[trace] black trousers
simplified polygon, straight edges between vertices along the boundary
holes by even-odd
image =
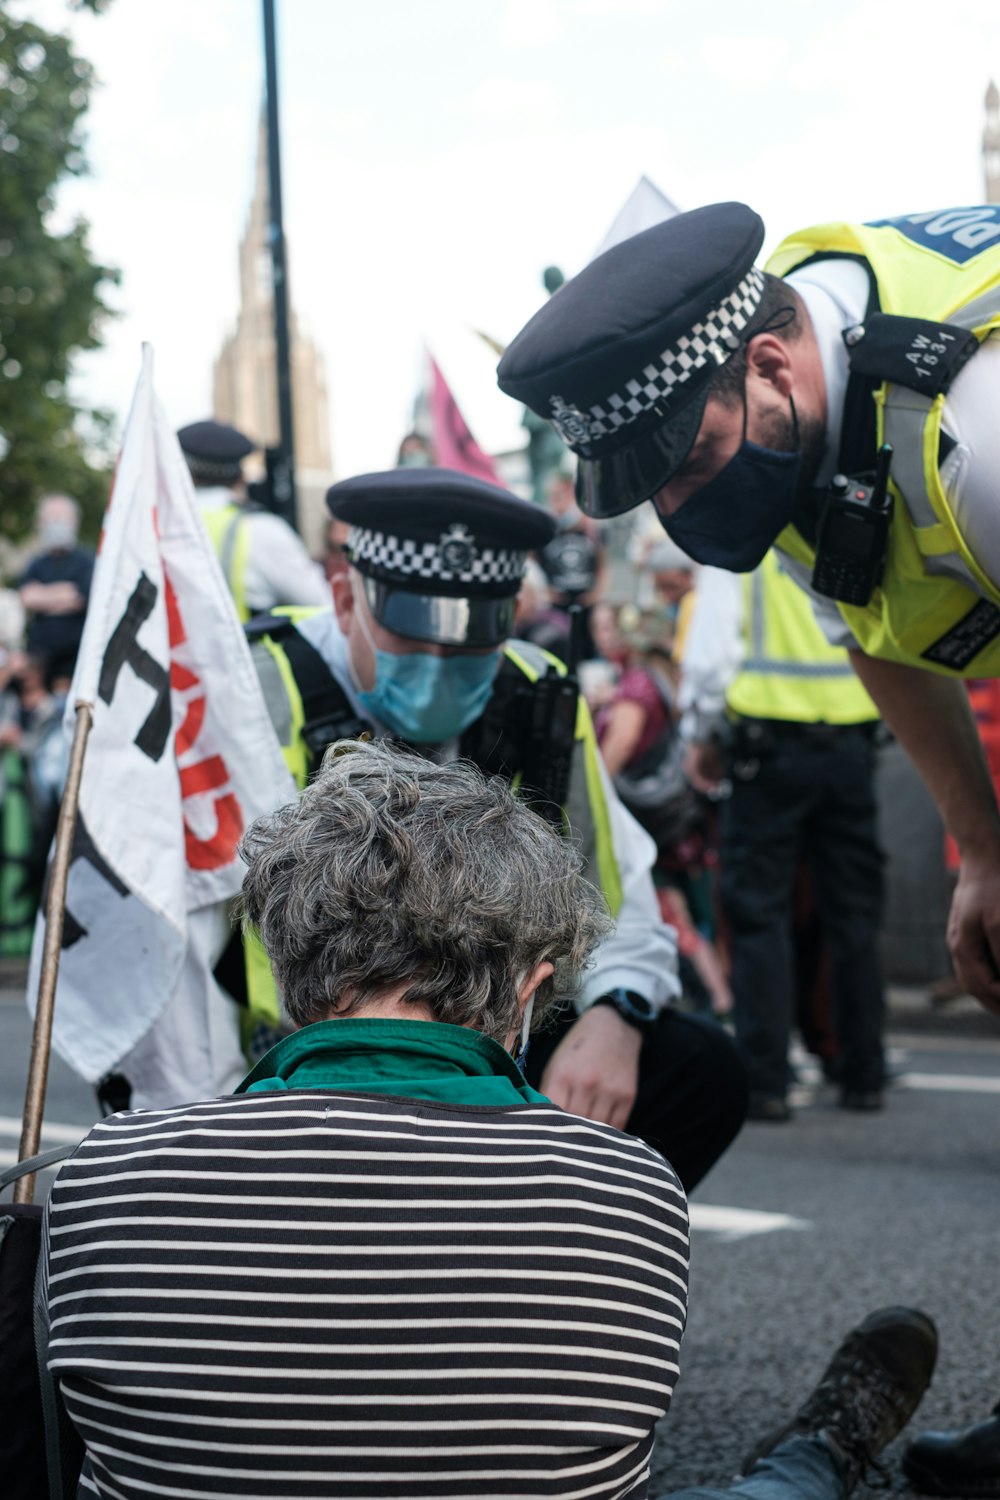
[[[688,1193],[697,1185],[732,1142],[745,1122],[748,1100],[746,1072],[733,1041],[718,1024],[667,1009],[644,1040],[640,1060],[639,1088],[626,1129],[652,1146],[670,1162]],[[532,1037],[525,1072],[530,1083],[537,1089],[549,1058],[577,1019],[575,1012],[568,1011],[543,1023],[543,1028]]]
[[[787,1050],[794,1007],[792,938],[793,882],[801,857],[808,861],[813,876],[818,912],[830,947],[832,1001],[844,1087],[877,1090],[884,1081],[883,1045],[884,1001],[879,945],[883,900],[883,859],[878,842],[871,734],[861,727],[825,731],[783,726],[770,745],[760,750],[759,758],[735,761],[731,798],[723,810],[721,897],[730,935],[736,1036],[748,1063],[751,1091],[784,1097],[788,1080]]]

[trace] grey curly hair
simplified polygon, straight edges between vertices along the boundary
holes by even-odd
[[[281,989],[288,1018],[299,1026],[360,1011],[374,998],[405,983],[404,1002],[427,1004],[438,1021],[466,1025],[502,1042],[519,1023],[517,991],[524,976],[540,961],[551,960],[555,972],[536,992],[536,1015],[573,992],[594,948],[612,927],[602,895],[580,875],[581,857],[544,820],[518,801],[502,778],[487,779],[468,761],[438,765],[389,744],[341,741],[327,752],[318,775],[298,800],[251,824],[240,852],[248,867],[243,886],[244,918],[257,926]]]

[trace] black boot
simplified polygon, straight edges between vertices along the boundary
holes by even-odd
[[[1000,1402],[987,1420],[961,1429],[946,1431],[930,1431],[922,1433],[906,1449],[902,1462],[904,1472],[914,1488],[931,1496],[1000,1497]]]
[[[764,1438],[744,1460],[740,1470],[744,1474],[788,1437],[799,1435],[822,1437],[842,1465],[848,1491],[870,1469],[885,1477],[877,1456],[902,1431],[931,1380],[937,1352],[937,1333],[931,1318],[918,1310],[893,1306],[873,1313],[848,1335],[835,1354],[816,1388],[791,1420]]]

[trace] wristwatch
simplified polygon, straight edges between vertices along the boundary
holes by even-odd
[[[644,1034],[649,1033],[657,1023],[658,1012],[649,1000],[637,992],[619,986],[594,1000],[593,1005],[607,1005],[613,1008],[623,1020]]]

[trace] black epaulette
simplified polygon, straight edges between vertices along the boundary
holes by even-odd
[[[534,681],[504,654],[491,698],[482,716],[461,736],[460,753],[477,764],[486,775],[499,775],[510,781],[517,779],[519,793],[533,808],[561,829],[570,789],[579,695],[577,680],[540,647],[518,639],[511,644],[537,675]]]

